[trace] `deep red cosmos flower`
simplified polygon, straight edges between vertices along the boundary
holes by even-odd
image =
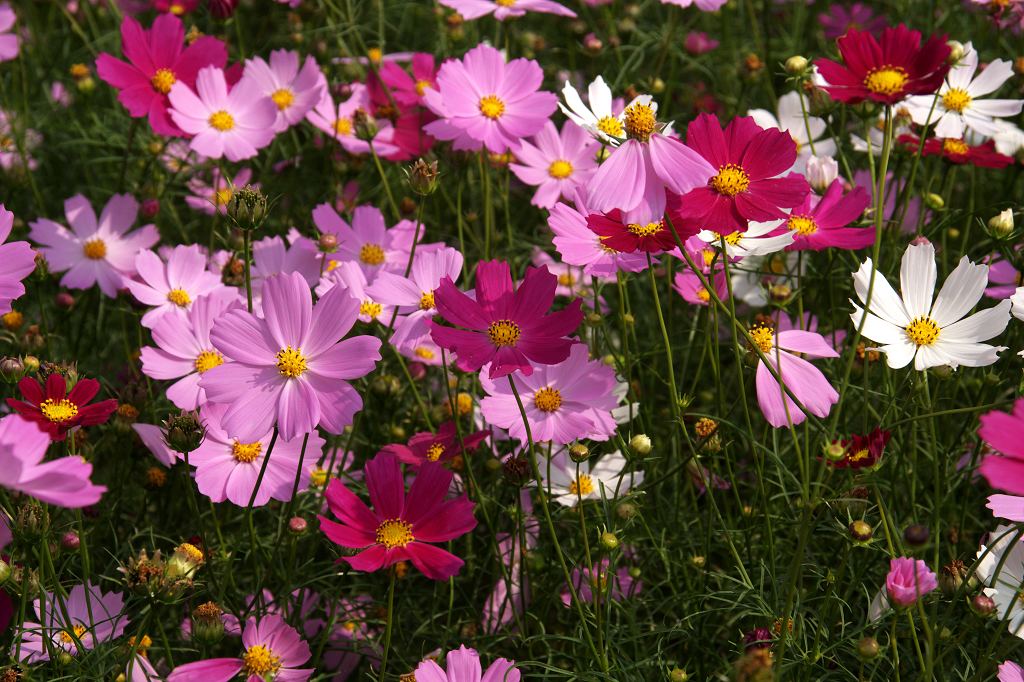
[[[637,251],[657,253],[673,249],[676,245],[672,234],[667,227],[664,220],[644,224],[623,222],[621,212],[616,209],[607,214],[593,213],[587,216],[587,227],[600,237],[601,244],[606,248],[622,253],[632,253]]]
[[[995,150],[995,144],[992,139],[979,145],[969,145],[963,140],[948,138],[929,138],[925,142],[922,152],[923,156],[940,156],[954,164],[970,164],[978,167],[993,168],[1003,168],[1014,163],[1014,158],[1000,153]],[[898,138],[899,143],[916,152],[920,144],[919,137],[905,133]]]
[[[20,380],[18,386],[24,400],[7,399],[8,405],[24,418],[34,422],[55,441],[63,441],[68,431],[77,426],[89,426],[104,423],[117,408],[117,400],[110,399],[87,405],[97,394],[100,388],[99,382],[93,379],[79,379],[68,394],[65,378],[55,371],[46,380],[45,392],[37,380],[27,376]]]
[[[821,87],[834,99],[847,103],[856,103],[867,100],[893,105],[909,95],[932,94],[939,89],[950,67],[947,61],[951,51],[945,35],[930,37],[922,47],[920,33],[901,25],[885,29],[879,41],[869,31],[851,30],[837,41],[837,45],[845,65],[829,59],[818,59],[815,63],[820,74],[827,83]]]
[[[846,468],[857,469],[873,467],[878,463],[891,436],[890,432],[877,427],[866,435],[853,434],[849,439],[844,439],[838,443],[845,448],[843,459],[830,463],[837,468]]]
[[[449,421],[440,425],[437,433],[423,432],[413,435],[406,444],[389,444],[380,451],[394,454],[401,461],[410,465],[419,466],[426,462],[442,462],[451,460],[464,452],[457,436],[455,422]],[[483,430],[464,435],[461,442],[466,451],[472,451],[491,434],[490,430]]]
[[[763,129],[750,117],[735,117],[723,131],[717,116],[704,113],[688,125],[687,145],[696,151],[717,170],[705,186],[696,188],[681,197],[678,210],[667,209],[676,228],[712,230],[723,234],[746,229],[748,221],[762,222],[786,218],[786,210],[803,202],[810,188],[804,177],[797,174],[775,177],[791,169],[797,157],[796,143],[789,134],[778,129]]]

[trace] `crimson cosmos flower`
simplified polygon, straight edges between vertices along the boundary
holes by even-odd
[[[845,449],[844,457],[840,460],[833,463],[833,467],[857,469],[873,467],[880,459],[892,434],[888,431],[877,427],[866,435],[853,434],[849,439],[843,439],[840,443]]]
[[[7,399],[8,405],[24,418],[35,423],[55,441],[63,441],[68,431],[75,427],[97,425],[105,422],[117,408],[117,400],[109,399],[88,406],[88,403],[99,393],[100,383],[93,379],[80,379],[68,394],[64,377],[54,371],[46,380],[45,390],[35,378],[25,377],[19,381],[18,386],[24,400]]]
[[[402,462],[418,467],[425,462],[443,462],[448,461],[463,453],[463,446],[466,451],[472,451],[484,440],[491,435],[490,430],[477,431],[463,436],[460,445],[454,421],[449,421],[440,425],[436,434],[428,431],[415,434],[408,441],[406,445],[398,444],[388,444],[380,451],[393,454]]]
[[[623,222],[621,211],[615,209],[607,214],[593,213],[587,216],[587,227],[599,237],[602,246],[620,253],[630,253],[637,252],[658,253],[671,250],[676,246],[673,235],[667,228],[664,220],[644,224]]]
[[[929,138],[925,142],[922,152],[923,156],[940,156],[951,163],[960,165],[969,164],[979,167],[990,168],[1003,168],[1014,163],[1014,159],[996,151],[994,141],[990,140],[978,145],[969,145],[963,140],[948,138]],[[906,134],[898,138],[899,143],[916,152],[920,142],[917,136]]]

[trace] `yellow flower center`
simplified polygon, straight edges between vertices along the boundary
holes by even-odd
[[[86,257],[92,260],[98,260],[102,259],[106,256],[107,250],[106,246],[102,239],[95,238],[85,242],[83,245],[83,252]]]
[[[168,10],[172,15],[180,16],[184,14],[186,10],[186,8],[184,4],[178,2],[174,2],[169,6]]]
[[[232,188],[225,188],[216,191],[214,194],[214,200],[215,206],[226,206],[233,194]]]
[[[133,636],[129,637],[128,644],[136,650],[136,652],[142,655],[146,655],[147,651],[152,645],[152,638],[144,634],[140,640]]]
[[[479,102],[479,110],[484,116],[492,120],[496,120],[502,116],[505,110],[505,103],[495,95],[488,95],[481,98]]]
[[[53,423],[62,423],[74,419],[78,414],[78,408],[76,404],[65,398],[57,401],[48,398],[40,403],[40,410],[45,418]]]
[[[360,261],[367,265],[375,266],[380,265],[385,261],[385,254],[384,250],[379,244],[367,243],[360,248],[359,257]]]
[[[597,121],[596,126],[599,131],[607,135],[614,137],[623,137],[624,131],[622,124],[617,117],[610,116],[605,116]]]
[[[383,57],[383,53],[381,49],[377,47],[372,47],[367,50],[367,57],[370,62],[374,64],[380,64]]]
[[[340,118],[334,121],[333,127],[337,136],[347,136],[351,134],[353,129],[353,125],[351,120],[347,118]]]
[[[217,366],[223,364],[224,360],[223,356],[217,351],[202,351],[196,358],[194,362],[195,369],[198,373],[202,374]]]
[[[573,171],[573,167],[570,162],[562,159],[558,159],[551,163],[548,170],[548,174],[553,178],[558,179],[565,179],[572,175]]]
[[[630,223],[626,225],[626,230],[638,237],[648,237],[657,234],[662,228],[661,221],[657,222],[652,222],[644,224]]]
[[[569,485],[569,492],[575,495],[584,496],[592,494],[594,491],[594,486],[592,477],[587,474],[580,474],[578,478]]]
[[[744,234],[738,230],[728,234],[724,236],[725,242],[729,245],[736,246],[742,241]]]
[[[175,552],[183,555],[191,562],[195,564],[202,564],[205,560],[203,552],[194,545],[187,543],[183,543],[175,548]]]
[[[427,347],[417,347],[414,352],[415,355],[420,358],[426,360],[433,360],[436,356],[435,352],[431,349]]]
[[[753,342],[761,352],[767,354],[772,349],[774,337],[774,332],[771,327],[759,325],[749,329],[749,333]]]
[[[573,276],[569,273],[565,273],[558,275],[558,282],[560,285],[568,287],[573,285],[575,280]]]
[[[316,468],[311,471],[310,476],[310,482],[312,486],[319,487],[323,486],[328,481],[328,474],[326,470],[322,468]]]
[[[167,293],[167,299],[171,302],[180,307],[185,307],[191,303],[190,295],[183,289],[173,289]]]
[[[290,378],[296,378],[302,375],[307,369],[306,360],[301,351],[301,348],[293,348],[290,345],[276,353],[277,366],[281,375]]]
[[[520,336],[521,331],[518,325],[510,320],[505,319],[496,321],[490,324],[487,331],[488,337],[492,344],[498,347],[503,347],[514,346],[517,342]]]
[[[282,88],[277,90],[271,95],[271,99],[280,111],[283,111],[293,104],[295,97],[293,92],[287,88]]]
[[[870,71],[864,79],[864,86],[869,90],[874,93],[888,96],[896,94],[902,91],[908,79],[908,73],[901,67],[884,66],[880,68]]]
[[[420,310],[425,311],[432,310],[435,306],[434,292],[423,292],[420,301],[419,306]]]
[[[389,519],[382,522],[378,527],[376,531],[376,541],[387,549],[392,549],[396,547],[404,547],[409,543],[414,541],[411,524],[399,519]]]
[[[170,69],[162,68],[155,72],[151,79],[151,84],[154,90],[163,94],[169,93],[177,79],[174,74]]]
[[[787,222],[788,229],[804,236],[813,234],[818,231],[818,226],[816,222],[812,217],[804,215],[796,215],[789,218]]]
[[[717,256],[717,252],[710,248],[706,248],[702,250],[702,254],[703,262],[705,267],[710,267],[715,261]]]
[[[243,658],[244,668],[244,673],[248,676],[257,676],[262,677],[269,673],[274,673],[281,668],[280,657],[273,654],[272,650],[263,645],[255,645],[247,650]]]
[[[1,316],[4,327],[12,331],[20,328],[25,320],[22,312],[18,311],[13,311],[13,310]]]
[[[512,7],[515,3],[516,0],[495,0],[496,4],[503,7]]]
[[[546,387],[541,389],[534,394],[534,403],[536,408],[544,412],[551,413],[557,411],[560,407],[562,403],[562,398],[560,392],[556,389],[550,387]]]
[[[856,462],[861,461],[867,458],[870,454],[868,449],[862,449],[851,455],[847,457],[849,462]]]
[[[701,301],[705,303],[709,302],[710,298],[710,294],[707,289],[703,286],[699,286],[695,292],[696,297]]]
[[[72,627],[74,634],[73,636],[69,631],[65,630],[60,633],[60,640],[66,644],[72,644],[76,638],[80,641],[87,629],[84,625],[79,624]]]
[[[911,321],[905,328],[905,332],[909,340],[918,346],[929,346],[935,343],[940,333],[940,327],[933,319],[927,316],[919,316]]]
[[[262,442],[242,443],[235,441],[232,446],[232,455],[237,462],[242,463],[250,463],[256,460],[262,450]]]
[[[710,183],[715,190],[719,193],[728,196],[734,196],[747,190],[750,184],[750,178],[739,164],[726,164],[720,168],[718,174],[711,179]]]
[[[943,105],[947,110],[962,113],[970,104],[973,98],[963,89],[955,88],[949,90],[943,95],[942,100]]]
[[[430,461],[434,462],[438,461],[445,451],[445,449],[443,445],[439,443],[433,443],[428,449],[426,453],[426,458]]]
[[[653,109],[650,105],[639,103],[635,103],[626,108],[624,115],[624,127],[626,135],[631,138],[643,142],[647,142],[654,131],[656,126],[656,117]]]
[[[942,147],[944,153],[954,155],[964,155],[968,153],[969,149],[968,145],[961,140],[948,138],[943,140]]]
[[[232,115],[226,111],[220,110],[211,114],[208,120],[209,125],[219,132],[226,132],[232,130],[235,124]]]
[[[427,89],[431,89],[432,87],[430,81],[424,80],[417,80],[414,87],[417,94],[422,97]]]
[[[359,311],[361,315],[365,315],[374,320],[382,313],[382,305],[371,300],[366,300],[361,303]]]

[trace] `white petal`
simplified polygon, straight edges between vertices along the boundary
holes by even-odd
[[[989,340],[1003,332],[1009,322],[1011,302],[1003,299],[997,306],[978,312],[947,327],[942,328],[939,335],[940,341],[961,342],[968,342],[972,343]]]
[[[980,343],[967,343],[945,342],[940,338],[932,348],[947,357],[946,363],[954,367],[960,366],[981,367],[993,364],[998,360],[998,353],[1006,349],[1006,347],[996,346]]]
[[[910,245],[905,252],[902,259],[900,272],[901,286],[901,291],[906,312],[911,319],[929,314],[932,306],[932,300],[937,275],[936,270],[934,245],[929,244]]]
[[[854,284],[857,295],[861,302],[866,304],[869,287],[871,291],[870,309],[872,313],[898,326],[905,327],[911,320],[903,303],[886,278],[879,272],[875,273],[873,289],[871,284],[872,261],[868,258],[854,275]]]
[[[881,346],[878,350],[885,353],[888,366],[893,369],[900,369],[907,366],[914,357],[917,347],[908,340],[905,339],[900,342]]]
[[[864,338],[879,344],[901,344],[909,341],[904,328],[867,312],[861,333]],[[864,313],[862,309],[855,305],[855,311],[851,315],[855,329],[861,325],[861,318]]]
[[[940,327],[946,327],[963,318],[981,299],[987,284],[988,266],[972,263],[967,256],[963,256],[956,268],[948,277],[935,300],[934,306],[929,313]],[[906,296],[906,284],[904,284],[904,296]],[[926,307],[925,312],[919,314],[929,314]],[[931,260],[932,266],[934,271],[934,260]]]
[[[596,79],[588,86],[588,96],[590,107],[598,119],[612,115],[613,98],[612,93],[609,87],[605,82],[602,76],[598,75]]]

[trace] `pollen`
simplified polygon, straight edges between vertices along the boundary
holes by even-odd
[[[905,328],[905,332],[909,340],[919,347],[933,345],[939,336],[940,330],[938,323],[928,316],[919,316],[911,321]]]
[[[421,98],[427,89],[432,89],[432,85],[430,81],[424,80],[416,80],[414,87],[416,92]]]
[[[191,299],[188,293],[182,289],[173,289],[167,293],[167,299],[172,303],[180,307],[186,307],[191,303]]]
[[[367,265],[374,266],[381,265],[385,260],[385,254],[384,250],[380,245],[372,243],[366,243],[360,248],[359,257],[360,261]]]
[[[505,105],[503,101],[495,95],[488,95],[481,98],[478,105],[481,113],[487,118],[494,120],[498,119],[505,113]]]
[[[211,127],[220,132],[226,132],[234,129],[235,123],[231,114],[223,110],[219,110],[210,115],[208,122]]]
[[[371,300],[365,300],[360,305],[359,311],[360,315],[368,316],[372,320],[376,320],[382,311],[382,305]]]
[[[301,348],[293,348],[290,345],[276,353],[277,366],[281,375],[290,378],[296,378],[302,375],[307,369],[306,360],[301,351]]]
[[[697,435],[701,438],[706,438],[712,435],[718,428],[718,423],[714,420],[706,417],[702,417],[696,422],[694,429]]]
[[[183,543],[175,548],[175,553],[179,553],[193,563],[198,564],[202,564],[205,560],[203,552],[194,545],[187,543]]]
[[[521,332],[520,327],[514,322],[510,320],[505,319],[498,320],[490,324],[487,330],[487,334],[492,344],[498,347],[504,347],[515,346],[519,339]]]
[[[558,275],[558,281],[559,285],[563,286],[570,287],[575,283],[575,278],[569,272]]]
[[[396,547],[404,547],[409,543],[414,541],[411,524],[399,519],[389,519],[382,522],[378,527],[376,531],[376,541],[387,549],[392,549]]]
[[[749,333],[753,342],[761,352],[766,354],[772,349],[774,337],[774,332],[772,328],[764,325],[758,325],[749,329]]]
[[[627,224],[626,227],[627,231],[638,237],[649,237],[658,233],[662,228],[662,223],[660,222],[652,222],[644,224],[632,223]]]
[[[257,441],[252,443],[242,443],[235,441],[232,445],[232,455],[237,462],[242,463],[250,463],[255,461],[262,451],[262,443]]]
[[[225,188],[215,191],[213,199],[215,206],[219,207],[222,206],[226,206],[230,200],[233,194],[232,188]]]
[[[801,235],[805,236],[813,234],[818,231],[818,226],[813,217],[804,215],[790,216],[787,222],[787,226],[789,230],[794,231]]]
[[[858,462],[867,459],[870,454],[869,450],[865,448],[858,451],[848,456],[847,459],[850,462]]]
[[[313,487],[321,487],[328,481],[329,477],[327,470],[322,468],[315,468],[310,473],[310,482]]]
[[[638,102],[631,105],[624,111],[624,127],[627,137],[643,142],[649,141],[651,135],[656,129],[656,118],[653,107]]]
[[[197,372],[202,374],[213,368],[221,365],[224,361],[223,356],[218,351],[203,351],[195,358],[194,365]]]
[[[970,105],[972,98],[965,89],[955,88],[947,91],[942,98],[942,103],[946,110],[962,113]]]
[[[552,162],[549,167],[548,172],[550,177],[560,180],[565,179],[571,176],[574,170],[572,164],[568,161],[563,159],[559,159]]]
[[[587,474],[580,474],[578,478],[571,483],[569,487],[569,492],[575,495],[582,496],[586,496],[592,494],[595,490],[592,477]]]
[[[280,657],[276,656],[271,649],[264,645],[256,645],[249,648],[243,657],[244,671],[245,676],[256,676],[263,679],[268,673],[275,673],[281,668]]]
[[[734,246],[739,245],[743,238],[743,233],[737,230],[728,234],[724,236],[725,242],[729,245]]]
[[[414,354],[418,357],[425,360],[433,360],[436,356],[435,352],[431,349],[427,347],[422,346],[415,349]]]
[[[430,461],[434,462],[438,461],[445,451],[444,446],[440,443],[433,443],[428,449],[426,453],[426,458]]]
[[[351,120],[347,118],[340,118],[334,121],[333,127],[336,135],[341,136],[347,136],[352,134],[353,129],[353,125]]]
[[[419,304],[420,310],[427,311],[435,308],[435,300],[433,292],[423,292]]]
[[[60,640],[66,644],[73,644],[76,638],[80,641],[87,629],[83,624],[77,624],[72,629],[74,634],[72,635],[70,631],[65,630],[60,633]]]
[[[885,66],[870,71],[864,79],[863,84],[870,91],[877,94],[888,96],[894,95],[902,91],[908,80],[908,73],[902,67]]]
[[[714,190],[723,195],[732,197],[745,191],[749,188],[750,183],[750,179],[742,167],[736,164],[729,163],[722,166],[719,170],[718,174],[711,179],[710,183]]]
[[[294,93],[288,88],[281,88],[272,93],[271,99],[277,107],[279,111],[283,111],[290,107],[293,104],[295,97]]]
[[[562,405],[562,397],[559,390],[549,387],[545,387],[536,392],[533,397],[535,406],[540,410],[547,413],[552,413],[557,411]]]
[[[617,117],[610,116],[605,116],[597,121],[596,126],[599,131],[607,135],[620,138],[624,136],[624,130],[622,124]]]
[[[177,79],[171,70],[166,68],[161,68],[155,72],[151,79],[151,84],[154,90],[163,94],[168,94],[172,88]]]
[[[699,286],[695,292],[696,297],[703,303],[708,303],[710,300],[710,294],[708,290],[703,286]]]
[[[94,238],[85,242],[83,245],[83,252],[86,257],[92,260],[99,260],[105,258],[107,252],[107,248],[103,240],[98,238]]]
[[[74,419],[78,414],[78,408],[76,404],[65,398],[57,401],[48,398],[41,402],[39,406],[40,410],[45,418],[53,423],[63,423]]]
[[[960,156],[965,155],[969,152],[969,148],[967,144],[961,140],[949,138],[943,140],[942,149],[944,154]]]

